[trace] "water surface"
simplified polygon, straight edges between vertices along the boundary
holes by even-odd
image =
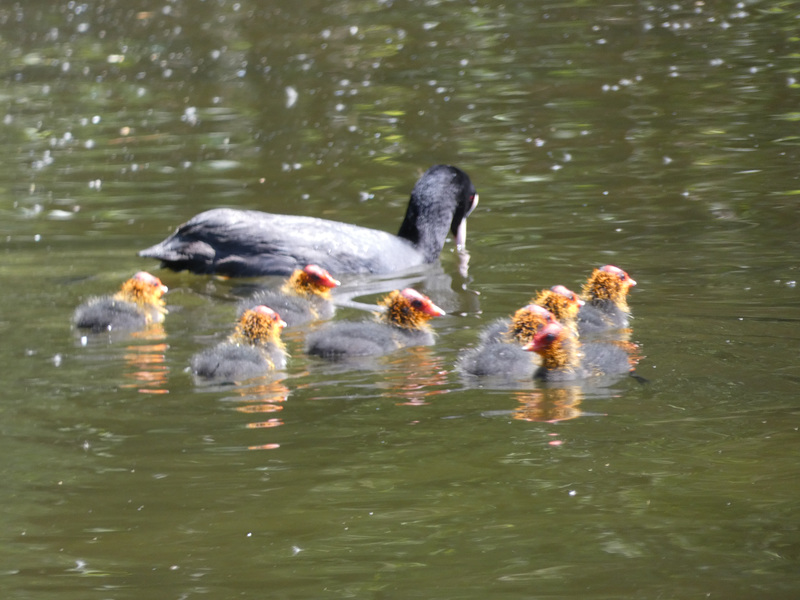
[[[353,597],[358,598],[793,598],[800,583],[798,516],[798,235],[798,12],[793,3],[608,3],[175,2],[131,6],[122,2],[26,2],[0,7],[0,199],[4,292],[0,298],[4,477],[0,589],[13,598]],[[69,325],[74,306],[89,296],[111,292],[136,270],[158,266],[135,255],[201,210],[224,205],[314,215],[395,231],[416,177],[436,162],[456,164],[470,174],[482,198],[469,226],[470,271],[463,277],[452,245],[416,285],[449,313],[436,321],[437,346],[399,352],[358,370],[326,365],[302,356],[303,329],[285,334],[293,358],[283,377],[238,387],[198,387],[186,371],[190,355],[227,335],[239,298],[269,281],[226,280],[156,270],[170,288],[168,320],[145,335],[81,338]],[[452,369],[460,351],[475,343],[481,327],[526,303],[537,290],[560,282],[578,290],[593,266],[619,264],[639,282],[630,300],[645,385],[630,378],[584,386],[502,386],[464,381]],[[366,304],[379,298],[373,281],[344,281],[347,296]],[[361,318],[362,311],[345,306],[337,318]]]

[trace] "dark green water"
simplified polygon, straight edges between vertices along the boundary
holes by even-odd
[[[796,598],[800,584],[800,402],[798,262],[800,113],[800,11],[790,2],[517,3],[283,2],[22,2],[0,4],[0,273],[0,355],[3,360],[0,591],[6,598],[587,598]],[[90,295],[109,293],[136,270],[158,266],[135,255],[203,208],[231,206],[316,215],[395,231],[415,179],[429,165],[445,162],[468,171],[482,200],[469,222],[469,276],[461,277],[452,243],[418,287],[450,313],[436,322],[437,346],[392,354],[369,369],[342,370],[303,357],[301,330],[285,335],[293,356],[285,379],[242,388],[197,388],[186,370],[190,356],[230,331],[237,299],[256,283],[156,271],[170,289],[164,330],[145,337],[94,337],[83,346],[68,322],[76,305]],[[629,378],[602,386],[493,388],[464,383],[452,369],[483,325],[520,307],[538,290],[560,282],[577,289],[594,265],[617,263],[639,282],[630,299],[645,386]],[[351,279],[343,288],[361,302],[375,301],[367,281]],[[339,318],[361,316],[345,307]]]

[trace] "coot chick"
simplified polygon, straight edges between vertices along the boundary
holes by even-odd
[[[619,329],[628,328],[630,312],[626,297],[631,287],[635,286],[636,282],[624,270],[612,265],[606,265],[593,271],[583,288],[583,296],[586,303],[578,313],[578,331],[581,336]]]
[[[478,203],[478,195],[468,176],[458,168],[447,165],[437,165],[430,168],[417,182],[412,191],[405,218],[396,236],[383,231],[312,217],[270,214],[258,211],[221,208],[200,213],[178,228],[175,233],[160,243],[140,252],[140,256],[160,259],[163,265],[174,270],[188,270],[196,273],[232,276],[288,275],[307,264],[316,264],[336,275],[347,273],[389,273],[437,261],[449,230],[454,235],[458,248],[466,243],[466,218]]]
[[[307,336],[306,350],[308,354],[331,360],[339,360],[351,357],[376,356],[386,354],[401,347],[433,344],[435,337],[428,322],[432,317],[445,315],[444,311],[433,303],[428,297],[409,287],[401,291],[395,290],[382,299],[379,303],[384,309],[375,320],[349,321],[341,321],[324,325]]]
[[[543,290],[534,298],[533,303],[538,305],[548,310],[558,322],[570,328],[572,332],[577,334],[577,317],[580,309],[585,303],[576,293],[561,285],[556,285],[547,290]]]
[[[77,308],[73,317],[73,322],[77,328],[90,330],[94,333],[113,330],[134,331],[143,329],[150,324],[163,322],[167,311],[162,297],[168,290],[167,286],[163,285],[160,279],[144,271],[140,271],[123,283],[117,294],[91,298]]]
[[[518,310],[511,319],[507,318],[499,319],[484,329],[480,336],[481,343],[492,342],[515,342],[519,345],[523,345],[531,340],[533,336],[545,322],[556,320],[575,329],[575,321],[579,309],[584,303],[577,294],[562,285],[557,285],[547,290],[543,290],[532,299],[530,304]],[[546,317],[532,310],[533,304],[545,310]]]
[[[280,332],[286,324],[276,312],[267,306],[260,305],[243,312],[232,335],[227,340],[216,345],[193,356],[191,360],[191,367],[194,374],[202,378],[219,382],[236,382],[264,375],[270,372],[285,368],[287,355],[284,344],[280,337]]]
[[[523,347],[531,341],[536,333],[547,324],[555,322],[553,315],[546,309],[536,304],[529,304],[515,312],[511,318],[500,319],[491,324],[482,332],[479,344],[474,348],[466,351],[459,357],[456,368],[464,373],[479,377],[495,376],[505,378],[509,380],[530,379],[536,370],[538,361]]]
[[[612,343],[595,343],[581,344],[568,328],[558,323],[553,323],[547,325],[535,335],[533,339],[524,349],[540,354],[541,364],[534,374],[535,378],[547,381],[568,381],[604,375],[619,375],[632,372],[633,364],[630,356],[623,347]]]
[[[242,312],[254,304],[265,304],[277,311],[288,326],[293,326],[314,320],[331,318],[335,312],[335,308],[331,300],[331,290],[341,284],[324,269],[316,265],[308,265],[302,269],[296,269],[279,290],[261,290],[239,305]]]

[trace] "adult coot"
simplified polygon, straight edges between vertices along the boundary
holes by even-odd
[[[308,354],[331,360],[338,360],[352,357],[375,356],[386,354],[398,348],[408,346],[430,345],[434,343],[435,336],[428,323],[431,318],[444,315],[444,311],[433,303],[428,297],[409,287],[401,291],[395,290],[382,299],[380,304],[384,309],[375,320],[349,321],[342,321],[326,324],[308,335],[306,342],[306,350]]]
[[[217,382],[236,382],[267,374],[267,373],[285,368],[287,355],[284,344],[280,338],[280,332],[286,324],[275,311],[268,307],[260,305],[244,312],[239,319],[234,332],[227,340],[193,356],[191,360],[192,371],[199,377]]]
[[[631,287],[635,286],[636,282],[624,270],[612,265],[606,265],[593,271],[583,288],[582,292],[586,303],[578,313],[578,331],[581,336],[619,329],[627,328],[629,324],[630,312],[627,302],[627,295]]]
[[[333,316],[335,308],[331,300],[331,289],[339,286],[340,282],[332,277],[329,272],[316,265],[308,265],[302,269],[297,269],[279,289],[268,289],[258,291],[250,298],[240,303],[240,313],[255,304],[270,306],[279,313],[288,326],[293,326],[317,319],[326,319]]]
[[[452,232],[459,247],[464,247],[466,239],[466,218],[478,203],[478,195],[468,176],[458,168],[446,165],[437,165],[430,168],[414,185],[404,220],[397,235],[373,229],[312,217],[269,214],[257,211],[221,208],[203,212],[179,227],[175,233],[160,243],[140,252],[140,256],[161,259],[162,265],[175,270],[189,270],[196,273],[232,276],[287,275],[307,264],[316,264],[336,275],[347,273],[388,273],[436,261],[443,247],[448,231]]]
[[[160,279],[145,271],[140,271],[123,283],[117,294],[91,298],[76,308],[73,318],[73,322],[77,328],[90,330],[94,332],[117,330],[133,331],[143,329],[149,324],[162,322],[167,311],[162,297],[168,290],[167,286],[163,285]]]
[[[632,372],[633,359],[623,346],[612,343],[595,343],[581,344],[568,328],[558,323],[551,323],[540,330],[525,348],[540,355],[541,363],[534,376],[539,379],[547,381],[567,381],[605,375],[619,375]]]

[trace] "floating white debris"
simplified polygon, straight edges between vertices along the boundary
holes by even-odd
[[[286,94],[286,108],[292,108],[296,103],[298,99],[299,95],[295,88],[291,86],[287,86],[285,90]]]
[[[210,160],[203,164],[214,170],[228,170],[240,167],[241,163],[239,161],[231,160]]]
[[[186,108],[183,115],[181,117],[181,121],[185,122],[193,126],[197,124],[198,120],[198,115],[196,107],[191,106]]]

